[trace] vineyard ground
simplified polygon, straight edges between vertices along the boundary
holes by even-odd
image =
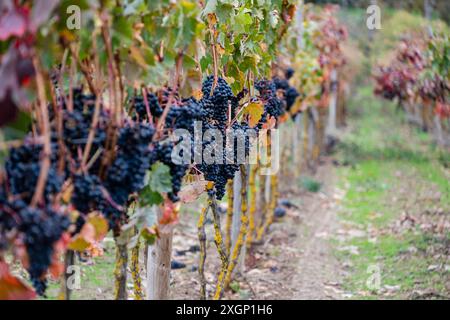
[[[352,98],[352,110],[359,110],[357,114],[353,112],[351,133],[345,136],[338,155],[339,162],[346,164],[337,170],[339,185],[345,192],[339,216],[343,228],[333,240],[336,255],[348,276],[344,279],[342,288],[347,298],[360,299],[450,299],[450,170],[449,153],[436,151],[429,136],[418,129],[407,124],[402,113],[396,112],[396,106],[372,97],[372,87],[361,87]]]
[[[254,247],[248,256],[243,272],[231,285],[232,290],[226,293],[225,299],[398,299],[450,298],[450,155],[435,150],[428,135],[408,125],[392,105],[373,97],[371,87],[361,87],[351,96],[349,127],[342,134],[338,151],[330,157],[324,157],[315,174],[309,173],[309,178],[322,183],[319,192],[308,192],[304,187],[304,177],[295,183],[284,183],[290,187],[282,190],[282,195],[297,205],[298,209],[290,210],[285,218],[274,223],[263,244]],[[172,270],[171,299],[199,299],[199,282],[197,270],[198,252],[188,249],[198,244],[196,221],[200,207],[194,204],[183,207],[174,237],[173,258],[185,264],[185,268]],[[113,299],[114,244],[111,238],[104,246],[104,255],[81,264],[81,290],[74,290],[73,299]],[[208,293],[212,294],[220,261],[214,247],[212,224],[208,223],[207,231],[209,235],[206,271]],[[48,299],[56,298],[59,287],[58,282],[51,282]],[[129,296],[132,297],[132,283],[129,275]]]

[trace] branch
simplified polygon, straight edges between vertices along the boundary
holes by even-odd
[[[40,171],[36,187],[35,192],[31,201],[31,206],[33,207],[37,205],[42,199],[44,192],[51,163],[50,158],[51,154],[50,133],[50,129],[47,106],[46,105],[46,96],[45,89],[44,80],[37,56],[33,56],[33,61],[34,67],[36,71],[36,81],[38,92],[39,102],[39,112],[42,123],[41,122],[42,127],[40,129],[44,138],[43,152]]]

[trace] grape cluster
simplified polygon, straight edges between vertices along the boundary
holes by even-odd
[[[272,80],[275,86],[276,90],[281,90],[283,94],[283,98],[285,105],[285,109],[289,112],[299,94],[297,90],[294,87],[290,86],[289,82],[288,80],[293,76],[294,72],[293,68],[288,68],[285,72],[285,77],[286,78],[282,79],[278,77],[274,77]]]
[[[27,268],[32,282],[38,294],[43,294],[46,288],[45,273],[51,263],[54,245],[64,231],[68,229],[70,222],[68,218],[52,209],[49,204],[54,196],[60,191],[65,178],[64,174],[58,174],[56,167],[57,158],[54,146],[52,151],[51,162],[44,189],[44,203],[39,203],[39,207],[32,207],[28,205],[33,197],[41,168],[41,157],[44,146],[27,141],[21,146],[11,149],[5,165],[7,176],[8,190],[14,197],[14,201],[8,201],[6,194],[2,186],[0,193],[0,204],[3,212],[9,212],[9,215],[1,215],[1,226],[7,230],[15,228],[21,233],[28,255],[28,264]],[[13,214],[16,218],[12,219]]]
[[[276,89],[279,90],[287,90],[289,87],[289,83],[287,79],[282,79],[278,77],[274,77],[272,80],[274,84]]]
[[[289,67],[285,70],[285,78],[288,80],[290,80],[294,74],[295,72],[295,70],[293,68]]]
[[[150,166],[151,155],[149,145],[155,131],[150,124],[139,124],[128,125],[120,130],[118,141],[118,150],[115,159],[107,171],[104,185],[109,193],[113,202],[121,207],[127,204],[129,196],[133,193],[139,191],[144,185],[144,181],[145,175]],[[103,209],[105,215],[108,219],[112,228],[117,227],[123,217],[123,212],[120,210],[109,201],[109,206]]]
[[[289,111],[293,105],[294,105],[295,101],[299,95],[298,91],[293,87],[289,87],[285,92],[285,96],[286,106],[287,111]]]
[[[136,113],[134,119],[140,118],[139,121],[148,120],[148,114],[146,104],[143,96],[137,96],[132,99],[132,105]],[[147,93],[147,101],[150,114],[154,117],[159,117],[163,114],[163,110],[159,103],[158,98],[154,93]]]
[[[95,175],[85,174],[76,174],[73,179],[73,184],[74,188],[71,200],[76,210],[82,213],[86,213],[97,210],[101,209],[101,205],[104,201],[104,198],[102,190],[102,184],[99,177]]]
[[[60,214],[49,207],[45,208],[34,208],[27,206],[23,203],[23,207],[18,211],[21,222],[18,229],[23,235],[23,241],[26,247],[28,258],[28,271],[34,287],[39,295],[43,295],[45,291],[46,287],[45,273],[52,261],[55,243],[60,239],[62,235],[68,228],[70,224],[70,220],[64,215]]]
[[[191,131],[193,130],[195,121],[202,121],[207,114],[203,104],[199,102],[192,98],[185,100],[183,104],[179,106],[175,105],[171,106],[166,118],[165,123],[166,128],[179,129],[183,129]]]
[[[212,90],[214,82],[214,78],[211,74],[203,83],[202,86],[202,91],[203,95],[202,102],[204,107],[208,114],[208,119],[215,121],[219,124],[226,124],[228,119],[229,103],[234,100],[234,96],[232,92],[231,88],[226,81],[222,77],[218,77],[216,87]]]
[[[12,148],[8,157],[5,163],[5,168],[7,173],[10,193],[20,196],[23,200],[28,202],[32,199],[41,169],[41,159],[43,148],[41,144],[25,143],[25,144],[16,148]],[[59,175],[56,168],[57,157],[53,151],[51,161],[51,165],[49,169],[44,192],[46,200],[50,200],[51,196],[58,192],[61,188],[64,179],[64,175]]]
[[[264,102],[265,110],[265,114],[277,118],[281,116],[284,112],[283,105],[282,101],[278,98],[276,93],[277,89],[274,81],[268,80],[261,80],[255,83],[255,87],[259,93],[259,98]]]
[[[73,89],[73,111],[68,111],[64,105],[63,118],[63,136],[64,142],[71,155],[72,159],[78,159],[81,153],[85,148],[90,130],[95,108],[95,95],[86,95],[81,92],[80,89]],[[101,109],[90,153],[90,158],[99,148],[103,147],[106,141],[106,130],[109,120],[108,114]],[[57,136],[56,123],[53,123],[53,137],[56,141]],[[98,163],[92,167],[96,170],[98,167]]]
[[[218,78],[217,85],[212,93],[213,76],[209,76],[203,83],[202,89],[203,97],[200,101],[203,107],[207,112],[203,125],[203,132],[209,129],[215,129],[219,130],[224,138],[223,145],[218,145],[207,141],[203,141],[203,150],[208,153],[212,154],[219,163],[204,163],[198,164],[198,169],[202,171],[206,180],[214,182],[214,189],[208,191],[219,199],[223,198],[228,180],[233,179],[235,174],[239,169],[238,159],[237,154],[248,155],[249,144],[247,140],[244,146],[245,150],[237,149],[229,149],[238,144],[230,143],[227,146],[226,133],[228,118],[228,114],[231,108],[231,118],[233,119],[239,106],[239,101],[247,92],[243,91],[235,97],[233,94],[230,87],[223,78]],[[241,134],[245,134],[246,127],[242,124],[235,122],[230,129],[235,135],[239,128]],[[215,153],[214,147],[223,148],[222,155],[224,159],[217,159],[218,154]]]

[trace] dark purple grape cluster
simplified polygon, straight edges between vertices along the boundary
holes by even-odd
[[[294,75],[294,71],[292,68],[288,68],[285,72],[285,77],[286,78],[282,79],[278,77],[275,77],[272,79],[274,83],[277,90],[282,90],[285,106],[286,111],[289,111],[295,102],[296,99],[299,95],[298,91],[293,87],[291,86],[290,85],[288,80]]]
[[[231,89],[227,82],[222,78],[218,76],[216,87],[212,90],[214,82],[214,76],[211,75],[203,82],[202,87],[203,98],[202,99],[204,108],[208,113],[208,118],[221,124],[226,124],[228,120],[229,105],[235,98]]]
[[[289,87],[285,92],[285,96],[286,106],[287,111],[289,111],[292,107],[294,104],[296,100],[299,95],[298,91],[293,87]]]
[[[277,90],[287,90],[289,88],[289,84],[288,80],[279,78],[280,77],[275,77],[272,79]]]
[[[239,106],[239,102],[247,91],[243,91],[236,96],[233,95],[230,87],[223,78],[218,78],[217,86],[211,96],[212,87],[214,79],[213,76],[209,76],[204,82],[202,87],[203,97],[200,102],[205,110],[207,111],[207,115],[204,119],[203,128],[203,132],[209,129],[216,129],[220,131],[224,137],[223,141],[223,145],[218,147],[223,147],[223,159],[218,163],[209,164],[203,163],[197,165],[199,170],[202,171],[206,180],[214,182],[214,190],[208,191],[215,195],[219,200],[223,198],[228,180],[233,179],[236,173],[239,169],[238,154],[248,156],[249,144],[248,138],[245,142],[243,151],[241,145],[236,143],[237,137],[235,136],[234,146],[239,146],[230,151],[231,144],[227,145],[226,136],[229,108],[231,108],[231,120],[233,120]],[[235,122],[230,129],[235,134],[245,134],[249,127],[245,125]],[[207,141],[203,141],[203,150],[213,155],[217,155],[212,148],[217,145]],[[274,95],[276,89],[273,88]]]
[[[145,101],[143,96],[137,96],[132,99],[132,105],[135,111],[134,120],[138,119],[141,121],[149,119],[148,110],[151,116],[158,118],[163,114],[163,110],[156,95],[152,93],[147,93],[148,112],[146,106]]]
[[[5,163],[5,167],[8,179],[9,192],[14,195],[20,196],[24,201],[28,202],[32,199],[41,169],[41,160],[43,148],[41,144],[25,143],[25,144],[16,148],[12,148],[8,157]],[[56,166],[57,158],[56,154],[52,151],[51,161],[51,165],[49,169],[44,191],[44,195],[47,201],[55,194],[59,192],[65,177],[58,174]]]
[[[259,98],[263,101],[265,108],[265,114],[277,118],[281,116],[285,112],[283,108],[283,104],[281,100],[277,96],[277,88],[274,81],[268,80],[261,80],[255,83],[255,87],[259,93]]]
[[[285,70],[285,78],[288,80],[290,80],[294,74],[295,72],[295,70],[293,68],[289,67]]]
[[[34,287],[39,295],[43,295],[46,288],[46,283],[45,274],[52,261],[52,257],[54,250],[54,245],[61,237],[63,233],[67,230],[70,225],[70,221],[68,217],[60,214],[49,207],[45,208],[33,208],[23,204],[23,208],[18,211],[20,219],[19,230],[23,235],[23,241],[26,247],[28,258],[28,271]]]
[[[30,207],[29,204],[34,194],[41,168],[41,161],[43,149],[42,145],[26,141],[23,145],[11,149],[5,164],[7,176],[7,189],[14,199],[10,202],[2,185],[0,193],[0,203],[1,209],[0,228],[7,230],[17,229],[21,233],[28,255],[28,268],[30,278],[38,294],[42,295],[46,289],[45,272],[50,265],[53,252],[53,247],[64,231],[68,229],[70,222],[66,216],[61,215],[49,206],[53,198],[60,191],[65,178],[64,174],[59,175],[56,167],[57,157],[56,148],[53,147],[50,164],[44,189],[44,200],[35,207]]]
[[[73,182],[74,188],[72,196],[71,201],[75,208],[77,210],[82,213],[88,213],[92,211],[99,210],[101,206],[104,201],[104,196],[102,190],[102,184],[99,177],[95,175],[85,174],[76,174],[73,178]]]
[[[183,129],[191,131],[193,130],[195,121],[202,121],[206,117],[207,113],[205,110],[204,105],[192,98],[183,101],[183,105],[175,105],[171,106],[166,118],[165,123],[166,128],[177,129]]]
[[[116,207],[118,206],[126,206],[130,195],[138,191],[144,187],[144,181],[145,175],[150,166],[151,153],[149,147],[151,141],[155,130],[150,124],[138,124],[128,125],[121,129],[118,138],[118,148],[116,156],[113,162],[107,171],[104,185],[111,198],[106,208],[103,208],[103,212],[108,219],[112,228],[116,228],[123,218],[124,213]]]
[[[75,101],[73,112],[65,111],[63,117],[63,129],[64,141],[71,154],[72,159],[78,159],[80,151],[83,151],[87,143],[95,108],[95,98],[86,98],[86,96],[80,95],[79,99],[76,101],[79,107],[75,108]],[[105,111],[101,110],[99,116],[97,127],[95,129],[95,133],[89,157],[92,157],[97,150],[105,145],[107,129],[110,119]]]

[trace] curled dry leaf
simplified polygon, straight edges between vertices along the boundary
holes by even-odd
[[[185,203],[189,203],[193,202],[198,199],[201,194],[205,191],[206,186],[208,182],[204,180],[200,180],[202,181],[197,181],[184,186],[178,194],[181,202]]]
[[[105,237],[108,231],[108,223],[102,215],[97,212],[93,212],[88,215],[86,222],[81,230],[71,241],[68,246],[69,249],[77,251],[83,251],[94,245]]]

